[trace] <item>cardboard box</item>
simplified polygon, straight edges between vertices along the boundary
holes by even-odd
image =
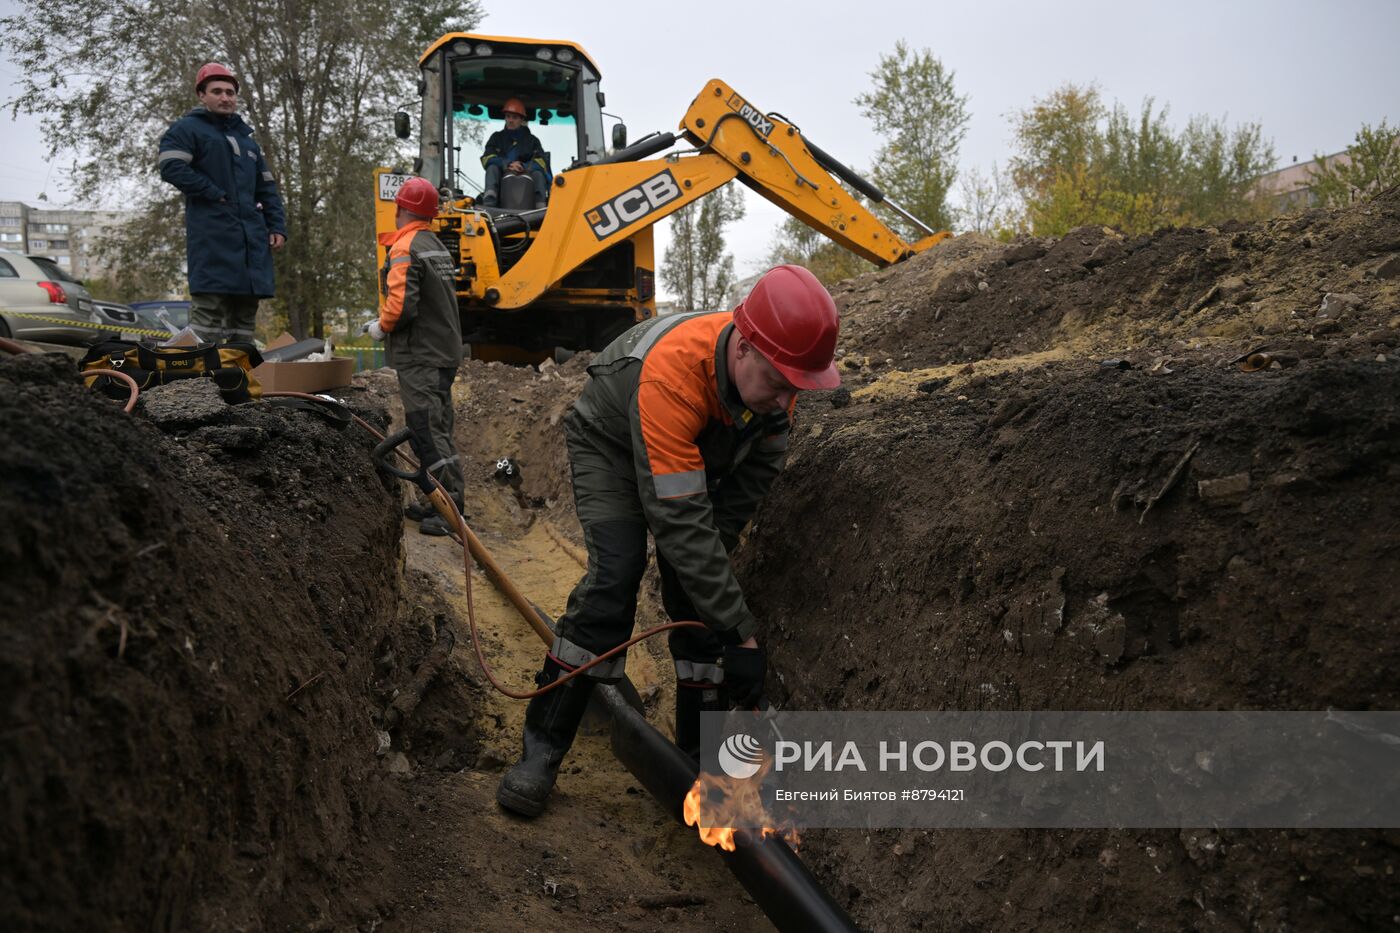
[[[260,384],[263,391],[288,391],[314,393],[349,385],[355,369],[355,360],[345,357],[337,357],[331,360],[321,361],[264,362],[253,370],[253,374]],[[295,338],[285,332],[269,344],[267,349],[271,350],[290,345],[296,342]]]

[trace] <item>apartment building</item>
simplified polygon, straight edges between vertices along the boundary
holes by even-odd
[[[1324,164],[1330,167],[1349,164],[1350,157],[1345,150],[1321,158],[1299,162],[1295,157],[1292,164],[1260,176],[1256,182],[1256,191],[1272,201],[1276,210],[1285,211],[1314,206],[1316,199],[1311,187],[1313,174]]]
[[[107,272],[96,252],[96,245],[105,231],[127,222],[128,215],[123,212],[38,208],[16,201],[0,201],[0,247],[23,253],[48,256],[77,279],[103,278]]]

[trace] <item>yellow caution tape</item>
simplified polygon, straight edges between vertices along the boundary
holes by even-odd
[[[82,328],[154,337],[171,337],[170,332],[164,330],[160,331],[82,321],[78,321],[32,313],[12,311],[0,308],[0,315]]]

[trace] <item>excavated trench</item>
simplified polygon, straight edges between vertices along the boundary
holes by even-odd
[[[1400,648],[1400,492],[1400,193],[1346,210],[1128,239],[1098,228],[1007,245],[965,235],[897,267],[840,285],[844,388],[801,400],[790,463],[743,545],[739,566],[773,656],[775,699],[789,709],[1395,709]],[[613,759],[601,719],[586,725],[546,815],[527,824],[499,812],[491,792],[516,750],[522,707],[486,688],[469,653],[460,552],[448,541],[401,533],[398,490],[369,466],[370,440],[303,412],[224,405],[196,384],[151,392],[131,417],[79,387],[66,359],[0,356],[0,499],[6,620],[0,636],[0,772],[8,804],[0,837],[0,913],[12,929],[427,930],[558,928],[763,929],[764,917],[726,870]],[[1396,832],[1191,831],[811,831],[801,854],[838,904],[865,929],[1386,929],[1398,923]],[[460,443],[469,460],[468,520],[513,579],[548,615],[557,616],[581,566],[558,421],[587,378],[582,358],[538,374],[472,361],[456,384]],[[524,686],[539,661],[538,641],[480,573],[473,594],[488,653],[504,679]],[[646,644],[628,662],[652,725],[669,734],[670,690],[664,645]],[[397,419],[392,377],[376,372],[345,394],[353,409],[382,426]],[[495,460],[509,455],[524,467],[518,489],[491,481]],[[663,619],[649,591],[638,624]],[[408,716],[387,730],[383,712],[397,702]]]
[[[6,524],[3,570],[9,603],[0,651],[6,726],[0,737],[0,773],[9,799],[0,844],[0,913],[12,929],[431,930],[552,928],[561,924],[647,931],[662,922],[681,930],[763,928],[764,917],[719,860],[655,803],[609,751],[605,717],[587,721],[549,813],[531,824],[509,817],[494,804],[495,782],[517,752],[523,706],[487,688],[470,653],[461,551],[449,541],[403,533],[398,489],[371,468],[369,435],[332,427],[313,414],[257,405],[229,408],[203,382],[184,383],[145,393],[133,416],[81,388],[65,356],[0,357],[0,423],[13,441],[0,455]],[[489,481],[495,458],[481,452],[514,441],[475,424],[474,481],[466,504],[474,526],[514,582],[548,614],[557,615],[580,572],[580,549],[516,491]],[[525,686],[542,658],[539,642],[505,598],[478,572],[473,581],[477,620],[497,675]],[[629,669],[654,720],[669,733],[662,645],[635,652]],[[354,411],[381,427],[397,415],[392,376],[372,373],[345,396]],[[458,385],[462,409],[474,408],[473,379]],[[513,384],[521,371],[480,368]]]

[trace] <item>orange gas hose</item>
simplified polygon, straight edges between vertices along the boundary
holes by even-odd
[[[40,352],[37,348],[33,348],[9,338],[0,337],[0,349],[13,355],[17,355]]]
[[[82,376],[85,380],[88,376],[105,375],[118,378],[126,383],[130,391],[129,397],[123,408],[124,412],[129,413],[133,410],[139,395],[139,387],[133,378],[125,373],[111,369],[92,369],[83,371]]]

